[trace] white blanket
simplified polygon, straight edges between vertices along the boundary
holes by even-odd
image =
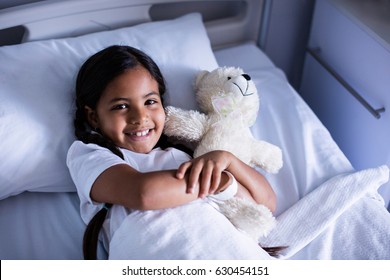
[[[253,259],[272,259],[269,255],[262,250],[254,240],[245,234],[237,230],[216,208],[212,201],[199,199],[191,203],[174,208],[150,211],[134,211],[127,216],[113,235],[109,247],[109,259],[136,259],[140,260],[151,259],[157,259],[161,260],[174,259],[209,260],[214,259],[223,260],[242,259],[246,260]],[[122,211],[119,207],[114,206],[110,211]]]
[[[261,238],[260,243],[264,246],[288,246],[281,254],[281,258],[338,259],[390,259],[390,216],[386,211],[376,190],[389,179],[389,169],[386,165],[380,167],[339,175],[325,182],[277,217],[277,227],[265,238]],[[235,228],[210,205],[201,200],[176,208],[157,211],[136,211],[130,215],[115,234],[110,245],[110,258],[119,259],[263,259],[269,258],[255,243]],[[210,223],[204,223],[206,218],[213,223],[214,230],[209,230]]]
[[[379,167],[341,175],[335,177],[322,184],[283,213],[277,217],[278,225],[267,237],[262,239],[261,243],[266,246],[272,246],[285,245],[289,247],[282,252],[282,258],[310,259],[390,259],[390,215],[383,206],[383,199],[376,193],[377,189],[389,180],[389,169],[386,165]]]

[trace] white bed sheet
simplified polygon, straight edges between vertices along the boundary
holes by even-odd
[[[76,192],[62,193],[25,192],[0,201],[0,259],[23,259],[27,260],[40,259],[46,260],[67,259],[71,260],[83,258],[82,251],[82,238],[85,226],[80,216],[79,207],[79,200]]]
[[[328,132],[312,112],[288,83],[283,73],[275,67],[269,59],[251,42],[240,46],[222,50],[216,52],[216,57],[220,65],[240,66],[254,79],[259,90],[261,103],[259,117],[253,130],[254,135],[281,147],[284,152],[284,167],[277,175],[266,175],[276,191],[278,201],[277,216],[290,218],[279,221],[281,225],[291,218],[291,207],[312,191],[334,176],[347,172],[353,172],[352,166],[334,142]],[[0,259],[82,259],[81,244],[84,227],[79,214],[79,201],[76,193],[25,193],[0,201]],[[339,258],[349,259],[364,258],[364,254],[353,251],[343,250],[339,254],[339,243],[344,240],[365,242],[372,230],[363,235],[358,233],[367,228],[365,221],[370,220],[370,226],[375,227],[382,237],[378,244],[369,244],[371,250],[376,250],[376,246],[389,246],[386,237],[390,240],[390,232],[386,232],[390,227],[390,215],[380,202],[362,194],[363,198],[351,204],[350,210],[343,211],[341,216],[329,226],[318,231],[312,239],[307,239],[307,246],[303,243],[298,244],[294,239],[286,239],[293,244],[273,244],[277,245],[290,245],[290,250],[284,254],[286,258],[308,259]],[[349,221],[351,215],[355,216],[362,214],[360,219],[350,226]],[[287,229],[281,234],[286,238],[293,233]],[[383,255],[369,255],[375,258],[388,258]],[[341,233],[344,238],[337,238]],[[386,173],[382,172],[384,181]],[[276,242],[283,240],[275,238]],[[299,251],[293,251],[300,246]],[[362,247],[353,247],[357,250]]]

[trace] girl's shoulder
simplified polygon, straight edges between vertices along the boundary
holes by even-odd
[[[79,140],[75,140],[71,145],[68,150],[68,157],[71,156],[76,156],[74,155],[89,153],[95,151],[106,151],[110,152],[108,149],[103,147],[96,144],[90,143],[85,143]]]
[[[103,164],[108,162],[117,164],[126,162],[123,159],[116,155],[108,149],[104,147],[100,146],[96,144],[90,143],[87,144],[81,141],[75,140],[68,149],[66,161],[68,166],[69,167],[81,162],[86,163],[91,162],[93,166],[96,163],[92,163],[95,161],[99,162]]]

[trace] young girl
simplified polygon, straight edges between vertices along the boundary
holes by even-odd
[[[271,257],[251,239],[239,231],[220,213],[209,197],[228,194],[231,189],[235,195],[266,205],[274,212],[275,206],[275,194],[263,176],[227,151],[214,151],[195,159],[180,150],[170,147],[163,133],[165,115],[162,98],[165,91],[165,83],[159,68],[149,56],[137,49],[126,46],[111,46],[95,54],[84,63],[79,72],[76,85],[76,102],[75,133],[78,140],[73,143],[68,152],[67,164],[81,200],[81,216],[88,225],[84,238],[84,258],[96,258],[97,237],[102,226],[101,238],[110,259],[262,259]],[[205,237],[212,235],[213,239]]]

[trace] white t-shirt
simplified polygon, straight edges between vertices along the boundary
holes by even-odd
[[[103,226],[103,242],[108,253],[110,259],[270,259],[269,255],[264,251],[250,238],[236,229],[217,209],[214,203],[206,199],[199,199],[185,205],[167,209],[142,211],[129,209],[119,205],[113,205]],[[94,144],[85,144],[80,141],[75,141],[70,148],[68,153],[67,162],[72,178],[76,186],[81,203],[80,209],[82,218],[86,224],[102,208],[103,204],[92,201],[90,197],[90,190],[97,177],[106,169],[117,164],[128,164],[142,173],[159,170],[177,169],[180,164],[191,159],[186,153],[173,148],[162,150],[158,148],[147,154],[141,154],[123,149],[124,161],[107,149]]]

